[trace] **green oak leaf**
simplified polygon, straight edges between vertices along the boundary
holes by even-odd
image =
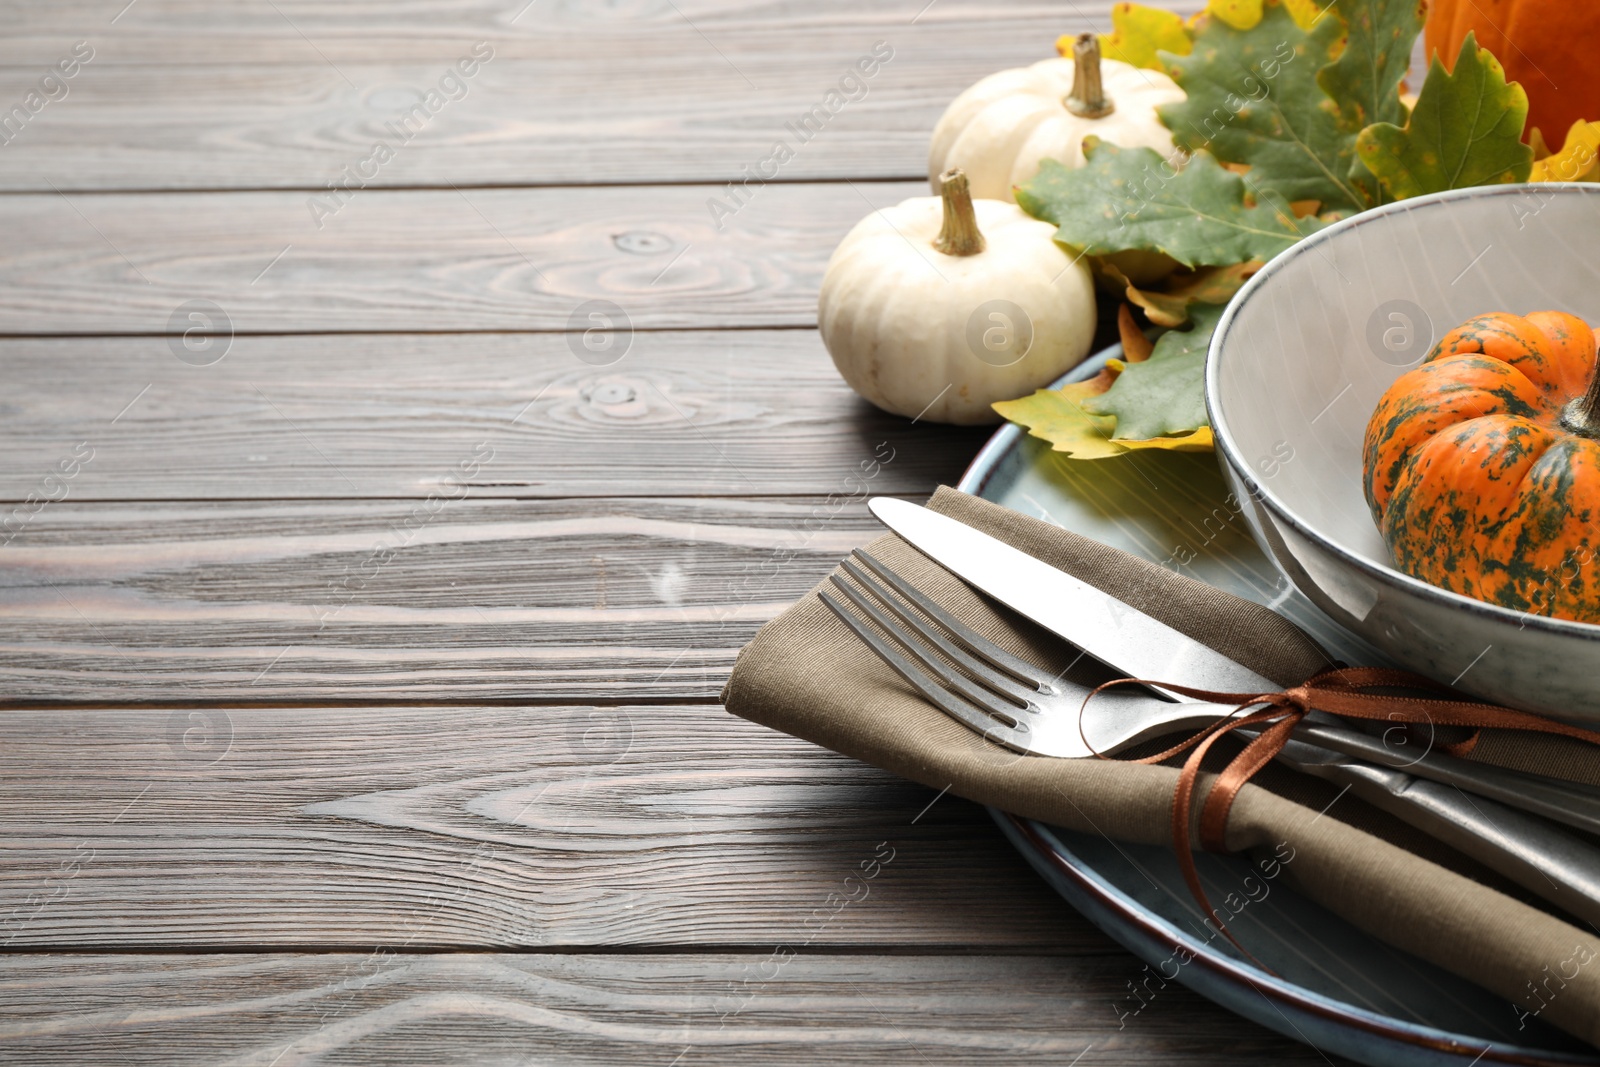
[[[1171,330],[1161,336],[1147,361],[1127,364],[1106,393],[1080,401],[1084,410],[1093,415],[1116,416],[1116,426],[1111,440],[1144,439],[1189,432],[1209,425],[1203,393],[1203,372],[1209,340],[1225,309],[1225,305],[1195,304],[1191,309],[1193,325],[1187,330]]]
[[[1249,29],[1238,29],[1219,19],[1208,19],[1196,35],[1189,56],[1168,55],[1169,73],[1186,93],[1188,99],[1159,107],[1159,115],[1178,145],[1192,152],[1205,149],[1224,162],[1249,165],[1252,185],[1260,200],[1286,204],[1298,201],[1320,201],[1322,211],[1351,212],[1370,207],[1369,198],[1350,177],[1359,125],[1352,125],[1346,108],[1334,103],[1319,83],[1319,74],[1339,56],[1347,28],[1339,17],[1319,17],[1308,31],[1301,29],[1287,9],[1274,1],[1265,7],[1261,20]]]
[[[1406,109],[1399,97],[1399,87],[1408,70],[1416,39],[1423,29],[1428,8],[1422,0],[1337,0],[1335,7],[1347,26],[1347,42],[1339,58],[1321,70],[1317,82],[1338,108],[1343,129],[1358,132],[1374,123],[1402,124],[1408,119]],[[1353,162],[1350,177],[1374,206],[1387,201],[1380,185],[1358,156]]]
[[[1489,52],[1478,47],[1473,33],[1467,34],[1452,72],[1447,73],[1435,56],[1412,114],[1403,128],[1392,123],[1377,123],[1362,132],[1357,143],[1359,158],[1395,200],[1463,187],[1527,181],[1533,165],[1533,149],[1520,142],[1528,111],[1527,96],[1519,84],[1507,82],[1502,66]]]
[[[1416,39],[1423,30],[1427,5],[1419,0],[1338,0],[1332,7],[1344,19],[1348,33],[1345,48],[1336,60],[1319,71],[1318,83],[1336,105],[1346,128],[1358,131],[1377,122],[1401,123],[1406,119],[1406,110],[1399,98],[1399,86],[1408,71]]]
[[[1247,182],[1220,166],[1207,152],[1197,152],[1181,170],[1174,171],[1155,150],[1147,148],[1124,149],[1089,136],[1084,143],[1086,163],[1072,170],[1053,160],[1045,160],[1035,178],[1016,189],[1017,202],[1027,213],[1058,226],[1057,240],[1098,256],[1136,249],[1162,252],[1188,267],[1236,264],[1251,260],[1267,260],[1324,225],[1314,218],[1296,219],[1289,213],[1263,204],[1246,203]]]

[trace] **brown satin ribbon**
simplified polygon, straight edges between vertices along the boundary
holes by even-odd
[[[1173,841],[1188,889],[1217,928],[1248,956],[1219,919],[1204,892],[1191,852],[1189,831],[1194,793],[1204,756],[1219,738],[1241,727],[1264,724],[1264,728],[1221,772],[1202,806],[1199,829],[1201,846],[1209,852],[1227,852],[1224,839],[1230,809],[1241,787],[1283,750],[1296,726],[1312,709],[1355,719],[1386,721],[1409,727],[1418,725],[1467,727],[1475,731],[1462,742],[1438,747],[1449,755],[1464,756],[1475,746],[1482,728],[1520,729],[1564,736],[1600,746],[1600,733],[1508,708],[1460,699],[1457,691],[1409,671],[1376,668],[1336,668],[1319,673],[1299,685],[1274,694],[1224,693],[1140,679],[1119,679],[1096,688],[1085,701],[1107,688],[1124,684],[1144,684],[1205,701],[1237,704],[1235,716],[1220,720],[1168,750],[1134,762],[1154,765],[1189,750],[1175,792],[1172,814]],[[1376,688],[1419,690],[1441,696],[1401,696],[1367,691]],[[1237,714],[1259,706],[1259,710],[1243,715]]]

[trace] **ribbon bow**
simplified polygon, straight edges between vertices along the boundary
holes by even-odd
[[[1155,765],[1188,750],[1175,791],[1172,813],[1173,841],[1188,888],[1205,913],[1234,944],[1244,951],[1221,923],[1203,891],[1190,847],[1190,826],[1194,794],[1203,759],[1216,740],[1243,726],[1265,726],[1221,772],[1201,808],[1199,831],[1201,847],[1210,852],[1227,852],[1224,840],[1230,808],[1242,787],[1285,748],[1295,728],[1312,709],[1355,719],[1386,721],[1404,725],[1457,726],[1474,730],[1464,741],[1438,746],[1449,755],[1465,756],[1475,747],[1483,728],[1519,729],[1564,736],[1600,746],[1600,733],[1508,708],[1461,699],[1457,691],[1418,674],[1394,669],[1341,667],[1324,671],[1282,692],[1259,694],[1218,692],[1138,679],[1118,679],[1094,689],[1084,702],[1108,687],[1134,683],[1149,685],[1197,699],[1237,705],[1234,714],[1208,726],[1176,746],[1133,762]],[[1396,688],[1439,694],[1431,696],[1402,696],[1368,691],[1378,688]]]

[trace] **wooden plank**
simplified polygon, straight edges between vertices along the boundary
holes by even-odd
[[[368,180],[376,187],[736,180],[784,138],[797,152],[781,169],[781,180],[919,178],[925,174],[928,136],[941,111],[962,88],[990,72],[1052,56],[1057,35],[1107,23],[1108,0],[1072,5],[1011,1],[1000,5],[902,0],[863,5],[834,0],[817,3],[536,4],[518,18],[515,3],[421,3],[397,12],[390,6],[301,2],[218,4],[141,0],[112,26],[104,4],[29,5],[0,47],[0,111],[22,101],[52,63],[70,57],[76,40],[86,40],[94,55],[74,78],[48,87],[55,95],[0,152],[0,190],[322,187],[384,140],[397,150]],[[802,144],[785,125],[800,120],[880,40],[894,56],[826,124],[822,134]],[[386,132],[386,124],[409,110],[464,57],[472,70],[474,49],[490,58],[404,143]]]
[[[744,496],[852,493],[876,460],[872,492],[917,493],[958,476],[989,431],[938,426],[886,415],[849,392],[814,331],[637,332],[624,358],[609,366],[588,365],[573,354],[582,341],[562,335],[405,335],[237,337],[219,363],[201,368],[179,361],[168,338],[0,340],[0,362],[7,370],[0,439],[0,530],[27,529],[9,547],[28,544],[39,523],[5,518],[29,498],[73,502],[101,500],[424,497],[468,480],[474,498],[734,494]]]
[[[92,1061],[181,1067],[192,1064],[266,1065],[440,1063],[484,1063],[708,1064],[738,1062],[770,1064],[1069,1064],[1141,1067],[1154,1061],[1220,1066],[1251,1062],[1325,1067],[1341,1063],[1244,1021],[1175,985],[1164,989],[1120,1031],[1111,1007],[1140,974],[1130,957],[840,956],[801,952],[788,959],[765,952],[721,955],[576,956],[343,954],[311,955],[11,957],[0,970],[0,1034],[10,1058],[38,1066]]]
[[[651,707],[182,708],[0,711],[0,942],[7,947],[309,946],[508,946],[809,944],[991,946],[1103,951],[1109,943],[1049,890],[977,807],[729,715],[716,705]]]
[[[862,478],[835,499],[681,500],[445,501],[434,511],[418,502],[102,505],[50,504],[0,555],[0,678],[6,701],[146,702],[417,701],[460,700],[570,702],[716,698],[741,644],[831,570],[840,557],[882,532],[864,505],[874,483]]]
[[[513,190],[359,191],[335,215],[313,217],[308,193],[14,195],[0,198],[0,229],[8,234],[7,254],[0,261],[0,334],[181,334],[188,330],[247,333],[582,330],[593,328],[587,301],[612,300],[619,330],[814,325],[816,297],[827,259],[847,230],[872,210],[927,193],[926,183],[776,184],[760,190],[737,214],[713,216],[707,205],[718,191],[714,186]],[[208,320],[189,320],[190,301],[213,301]]]
[[[25,65],[38,61],[37,50],[92,35],[121,49],[118,62],[159,64],[164,60],[215,61],[222,45],[246,46],[236,58],[241,65],[274,64],[316,58],[306,38],[332,60],[431,55],[406,49],[450,47],[488,37],[526,45],[548,40],[588,41],[597,51],[613,40],[626,40],[648,50],[651,40],[700,28],[708,37],[744,32],[790,37],[842,28],[976,26],[986,21],[1088,22],[1099,28],[1109,23],[1112,0],[1084,0],[1064,9],[1056,0],[884,0],[867,6],[846,0],[679,0],[670,5],[571,0],[562,4],[507,5],[494,0],[411,0],[401,8],[378,0],[351,0],[334,6],[311,0],[275,0],[272,6],[246,0],[141,0],[126,12],[87,0],[61,0],[51,5],[19,5],[0,51],[0,65]],[[1152,0],[1150,6],[1190,13],[1204,6],[1202,0]],[[702,39],[702,58],[716,58]]]

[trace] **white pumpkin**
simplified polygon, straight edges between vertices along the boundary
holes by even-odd
[[[1012,203],[971,199],[966,178],[957,171],[945,176],[941,197],[914,198],[868,216],[848,234],[830,259],[822,285],[818,313],[822,338],[842,376],[857,393],[886,411],[916,419],[967,425],[999,422],[991,403],[1026,395],[1076,365],[1088,352],[1097,323],[1094,290],[1090,269],[1054,241],[1055,226],[1033,219]]]
[[[1056,58],[995,74],[977,82],[954,100],[936,126],[930,150],[929,175],[936,192],[940,173],[960,167],[968,176],[973,197],[1014,201],[1013,187],[1034,178],[1043,159],[1054,159],[1071,168],[1084,163],[1082,144],[1088,134],[1125,148],[1150,147],[1167,157],[1175,150],[1171,135],[1156,115],[1156,106],[1184,100],[1186,95],[1166,74],[1100,58],[1098,40],[1090,33],[1078,38],[1074,59]]]

